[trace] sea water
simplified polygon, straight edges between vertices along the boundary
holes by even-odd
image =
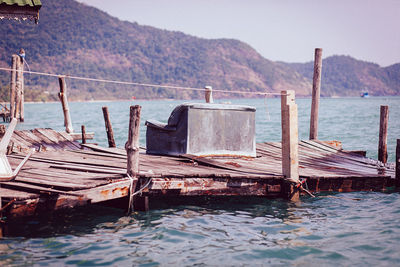
[[[191,198],[184,201],[164,200],[154,202],[149,212],[140,212],[127,216],[121,210],[103,207],[80,208],[72,212],[31,219],[14,226],[13,234],[0,240],[0,266],[11,266],[201,266],[267,266],[294,265],[327,266],[336,265],[379,266],[398,265],[400,261],[400,196],[398,191],[383,192],[368,192],[317,194],[316,198],[303,197],[299,203],[289,203],[285,201],[254,198]],[[394,161],[396,139],[400,137],[400,97],[373,98],[356,98],[320,99],[319,140],[340,140],[345,150],[367,150],[367,156],[376,159],[378,143],[380,105],[389,105],[388,153],[390,162]],[[86,125],[86,131],[95,133],[95,142],[106,146],[107,141],[101,107],[108,106],[117,146],[123,146],[127,139],[128,129],[129,105],[142,105],[140,140],[141,146],[145,146],[145,119],[155,119],[165,123],[173,108],[184,101],[155,100],[157,101],[69,103],[74,130],[80,132],[80,125]],[[260,99],[220,100],[256,107],[256,142],[280,141],[280,99]],[[63,131],[63,118],[60,103],[25,104],[25,122],[18,125],[19,130],[45,126]],[[308,139],[311,99],[296,99],[299,109],[299,139]]]

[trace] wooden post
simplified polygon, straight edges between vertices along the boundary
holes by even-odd
[[[67,97],[67,89],[65,81],[65,76],[59,76],[58,79],[59,79],[59,83],[60,89],[59,96],[62,106],[64,117],[64,125],[66,128],[66,132],[69,133],[73,133],[73,131],[71,119],[69,111],[69,109]]]
[[[318,115],[319,111],[320,93],[321,76],[322,64],[322,48],[316,48],[315,50],[314,69],[313,81],[312,96],[311,115],[310,122],[310,137],[309,135],[310,140],[318,139]]]
[[[213,103],[212,88],[211,86],[205,86],[205,97],[206,103]]]
[[[82,144],[86,144],[86,136],[85,125],[81,125],[82,140]]]
[[[20,113],[19,117],[21,122],[24,122],[24,74],[25,73],[21,72],[21,82],[20,99]],[[21,58],[21,71],[25,70],[24,69],[24,60],[25,59]]]
[[[395,165],[396,171],[395,169],[396,186],[399,187],[400,187],[400,139],[397,139],[396,150],[396,161]]]
[[[299,198],[299,192],[293,187],[294,183],[299,183],[299,172],[298,149],[298,115],[297,104],[295,104],[295,93],[293,90],[281,91],[281,115],[282,137],[282,172],[284,176],[287,183],[285,183],[284,187],[288,187],[282,191],[285,193],[288,192],[287,196],[290,200],[295,201]]]
[[[388,158],[387,149],[387,139],[388,123],[389,113],[388,106],[381,105],[380,110],[380,122],[379,135],[378,156],[378,160],[382,162],[383,163],[387,163],[387,156]]]
[[[125,148],[127,152],[127,172],[128,176],[132,179],[131,188],[130,192],[128,214],[133,207],[133,204],[135,199],[131,194],[136,191],[136,187],[138,183],[139,163],[139,134],[140,122],[141,106],[136,105],[130,107],[130,116],[129,127],[128,140],[125,145]]]
[[[107,134],[108,141],[109,147],[116,147],[115,141],[114,138],[113,131],[109,115],[108,108],[106,107],[102,107],[103,115],[104,116],[105,126]]]
[[[10,92],[10,120],[15,117],[15,107],[16,89],[16,73],[18,56],[16,55],[12,55],[12,69],[11,73]]]
[[[135,198],[134,209],[138,211],[148,211],[149,209],[149,197],[147,196],[139,196]]]
[[[23,119],[21,116],[21,112],[23,109],[23,100],[22,102],[23,94],[24,79],[23,76],[24,65],[22,57],[16,56],[16,90],[15,88],[16,94],[15,107],[14,114],[14,118],[21,120],[19,121],[23,121]]]

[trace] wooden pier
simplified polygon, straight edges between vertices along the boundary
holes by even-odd
[[[2,214],[9,219],[40,214],[56,210],[103,202],[114,199],[127,198],[132,181],[126,174],[127,158],[125,149],[117,148],[106,148],[91,144],[83,145],[71,140],[66,150],[36,152],[24,166],[15,180],[10,182],[1,182],[0,194],[2,202]],[[139,177],[138,188],[144,187],[140,195],[135,202],[135,209],[147,209],[154,196],[182,197],[189,196],[254,196],[275,198],[282,197],[284,180],[281,169],[281,143],[275,142],[257,143],[257,158],[196,157],[192,156],[176,157],[148,155],[143,149],[140,150]],[[394,184],[395,170],[385,167],[377,161],[350,152],[342,151],[338,142],[303,141],[299,142],[299,176],[305,180],[309,190],[313,192],[334,191],[340,192],[361,191],[381,191]],[[15,152],[7,156],[13,170],[25,155]],[[54,135],[52,142],[55,148],[57,142]]]
[[[120,207],[129,210],[148,210],[157,197],[182,198],[189,196],[242,196],[282,198],[292,201],[298,199],[299,192],[310,195],[319,192],[381,191],[400,184],[400,141],[397,139],[396,166],[386,164],[387,156],[387,135],[388,107],[382,106],[379,142],[379,161],[367,158],[365,154],[342,150],[341,143],[336,141],[326,142],[318,140],[318,117],[321,64],[321,49],[316,49],[316,62],[314,76],[312,113],[310,127],[310,140],[298,142],[297,108],[294,91],[281,91],[281,110],[282,142],[269,142],[257,144],[254,158],[254,141],[252,141],[252,157],[217,155],[197,156],[185,154],[177,156],[148,155],[144,149],[139,147],[140,106],[131,106],[130,114],[128,141],[123,149],[115,147],[115,143],[107,107],[103,107],[103,112],[109,146],[108,148],[86,143],[86,139],[93,139],[93,134],[87,133],[83,124],[81,133],[74,133],[67,100],[67,88],[64,75],[58,78],[60,87],[60,99],[63,109],[65,132],[58,132],[51,129],[37,129],[21,131],[14,131],[17,119],[23,122],[23,72],[17,70],[22,60],[17,56],[13,55],[13,69],[12,73],[10,110],[12,127],[6,131],[4,126],[0,131],[4,136],[0,144],[0,217],[10,220],[66,209],[98,203],[104,203],[119,199],[126,199],[126,204]],[[213,103],[212,87],[207,86],[205,90],[206,103]],[[77,139],[82,139],[82,144],[78,143]],[[37,151],[32,155],[32,149]],[[166,132],[171,129],[163,128]],[[239,140],[228,140],[234,142]]]

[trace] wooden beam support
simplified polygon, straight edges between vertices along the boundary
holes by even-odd
[[[147,196],[138,196],[135,200],[134,206],[134,210],[141,211],[149,211],[149,197]]]
[[[281,91],[281,115],[282,137],[282,173],[286,181],[290,182],[283,185],[287,188],[282,190],[285,192],[290,190],[290,194],[287,194],[288,198],[295,201],[299,196],[299,191],[293,191],[291,184],[299,182],[299,169],[298,146],[298,115],[297,104],[295,104],[295,93],[293,90]]]
[[[66,128],[66,132],[69,133],[73,133],[72,123],[71,120],[68,103],[67,96],[67,87],[65,81],[65,76],[60,76],[59,78],[58,76],[60,89],[59,96],[62,106],[64,117],[64,125]]]
[[[383,163],[387,163],[387,156],[388,158],[387,149],[387,139],[388,127],[389,111],[388,106],[382,105],[380,108],[380,122],[379,135],[378,156],[378,160],[382,162]]]
[[[314,69],[313,81],[312,96],[311,115],[310,122],[310,137],[309,135],[310,140],[318,139],[318,116],[319,112],[320,94],[321,75],[322,65],[322,48],[316,48],[315,50]]]
[[[112,126],[109,115],[108,108],[106,107],[102,107],[103,114],[105,123],[106,133],[107,131],[107,136],[109,147],[116,147]]]

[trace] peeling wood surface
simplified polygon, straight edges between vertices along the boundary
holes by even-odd
[[[4,211],[11,217],[31,215],[43,211],[56,210],[128,196],[130,181],[126,176],[126,152],[119,148],[104,148],[93,145],[86,146],[85,150],[77,149],[80,145],[49,129],[35,129],[37,130],[16,134],[15,140],[38,145],[43,144],[50,149],[35,153],[26,164],[14,182],[0,182],[0,195],[4,206],[10,201],[16,201]],[[177,196],[211,195],[280,197],[282,178],[281,169],[281,144],[274,142],[257,144],[257,158],[241,157],[234,158],[214,157],[198,157],[187,155],[183,157],[174,157],[147,155],[143,149],[140,153],[140,161],[139,174],[141,186],[146,183],[148,178],[152,178],[150,185],[142,193],[146,196],[164,195]],[[382,190],[393,184],[395,170],[382,167],[378,162],[355,154],[342,151],[338,146],[333,146],[321,141],[301,141],[299,145],[299,172],[301,178],[307,178],[307,183],[311,191],[336,191],[341,192],[371,190]],[[23,153],[14,153],[7,156],[12,168],[15,168],[24,157]],[[63,150],[54,151],[58,146],[62,146]]]
[[[13,143],[13,152],[25,152],[31,149],[46,151],[71,150],[81,149],[81,145],[74,140],[77,140],[77,134],[73,135],[63,132],[58,132],[54,130],[47,128],[36,128],[38,129],[28,130],[14,131],[12,138],[10,143]],[[93,138],[93,135],[87,134],[87,139]]]

